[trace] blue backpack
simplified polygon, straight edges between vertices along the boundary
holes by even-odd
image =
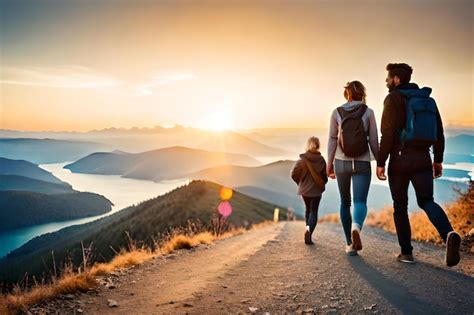
[[[419,145],[425,145],[432,146],[437,140],[437,106],[435,100],[430,96],[432,89],[427,87],[420,89],[400,89],[399,92],[405,96],[407,100],[406,105],[406,120],[404,128],[400,132],[400,141],[403,147],[408,144]]]

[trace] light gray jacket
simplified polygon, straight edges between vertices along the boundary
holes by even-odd
[[[378,135],[375,117],[373,110],[367,107],[367,110],[362,117],[364,128],[368,136],[368,141],[370,150],[358,157],[354,158],[346,156],[343,152],[338,140],[340,135],[342,119],[336,108],[332,113],[330,121],[328,145],[328,165],[331,166],[334,162],[335,159],[343,160],[347,160],[370,161],[377,158],[377,156],[379,149]],[[343,108],[347,110],[351,110],[365,103],[359,101],[352,101],[342,105]],[[373,152],[371,157],[371,155],[369,151]]]

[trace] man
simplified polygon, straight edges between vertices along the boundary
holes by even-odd
[[[408,65],[403,63],[387,64],[386,69],[388,73],[386,80],[389,93],[385,99],[381,125],[381,138],[380,149],[377,160],[377,177],[381,180],[386,180],[385,171],[385,163],[389,156],[388,177],[394,208],[394,220],[401,252],[397,259],[401,262],[408,263],[414,263],[411,242],[411,231],[408,213],[408,189],[410,181],[415,189],[418,206],[424,210],[446,244],[446,265],[451,266],[458,265],[460,258],[459,248],[460,250],[461,236],[454,231],[444,211],[433,199],[433,179],[441,177],[444,148],[444,137],[442,121],[439,112],[433,99],[429,97],[431,88],[420,88],[415,84],[410,82],[413,69]],[[419,110],[421,102],[423,108],[432,108],[431,112]],[[434,163],[431,162],[430,147],[433,146]],[[419,117],[415,117],[418,109]],[[407,117],[409,122],[407,126]]]

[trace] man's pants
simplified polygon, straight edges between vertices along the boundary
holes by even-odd
[[[410,181],[415,189],[418,206],[425,211],[431,221],[444,241],[446,241],[447,235],[453,229],[444,211],[438,204],[434,202],[433,193],[433,175],[431,158],[429,152],[420,152],[413,151],[411,152],[402,152],[399,154],[391,154],[388,171],[389,183],[393,201],[394,209],[394,220],[401,249],[402,254],[411,254],[413,249],[411,245],[411,231],[408,213],[408,188]]]

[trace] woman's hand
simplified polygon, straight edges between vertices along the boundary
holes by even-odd
[[[333,179],[337,178],[336,177],[334,170],[334,168],[331,164],[331,166],[327,166],[327,170],[326,171],[329,178]]]

